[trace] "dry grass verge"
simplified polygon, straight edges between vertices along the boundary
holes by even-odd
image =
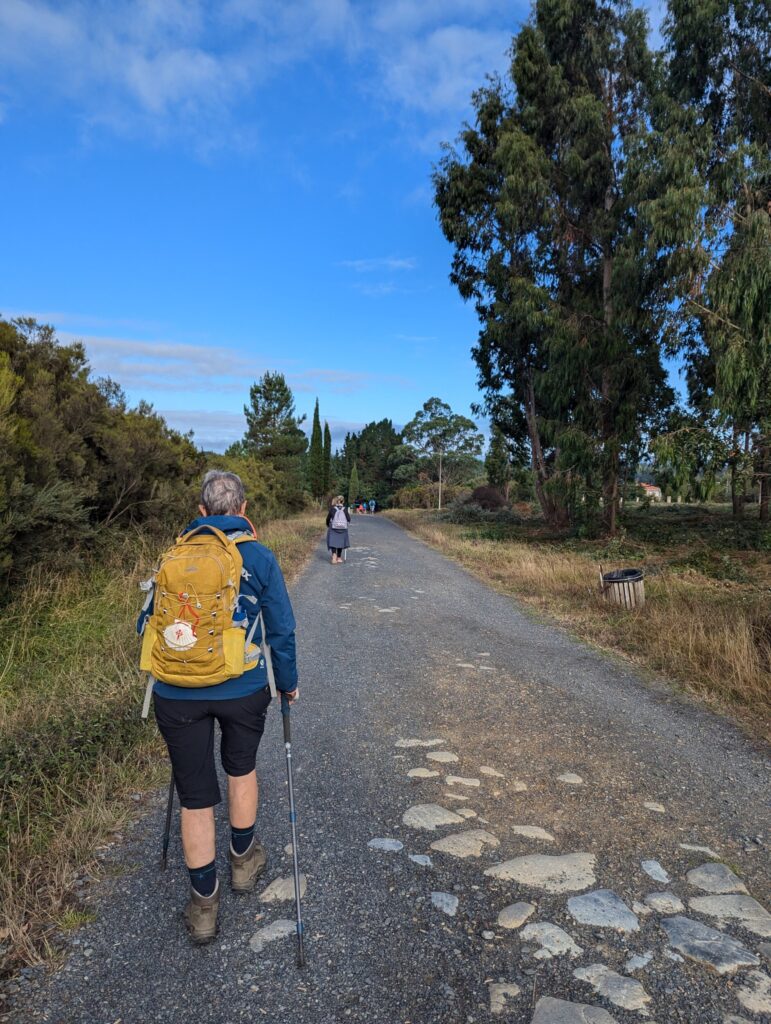
[[[144,682],[137,669],[138,645],[133,626],[142,600],[137,582],[147,576],[159,549],[144,539],[123,537],[98,565],[64,575],[50,576],[41,568],[0,617],[0,858],[0,977],[23,963],[37,963],[51,952],[50,940],[57,928],[72,928],[83,919],[74,896],[78,877],[97,871],[96,849],[137,811],[131,795],[159,784],[166,774],[164,752],[155,727],[140,720]],[[258,531],[262,541],[274,550],[289,582],[297,575],[321,534],[318,515],[305,515],[267,524]]]
[[[668,551],[659,544],[619,546],[616,553],[595,543],[553,539],[549,541],[527,539],[539,532],[535,524],[515,532],[521,536],[496,536],[494,531],[475,529],[438,520],[435,514],[418,511],[397,511],[386,513],[396,522],[500,590],[515,595],[561,622],[579,637],[659,671],[711,702],[735,713],[754,735],[771,739],[771,606],[769,602],[768,556],[734,552],[742,580],[718,578],[683,563],[682,551],[674,543]],[[599,595],[598,562],[608,569],[631,564],[646,569],[646,605],[628,613],[602,601]],[[702,553],[701,562],[710,563]]]

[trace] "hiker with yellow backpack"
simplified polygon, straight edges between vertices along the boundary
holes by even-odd
[[[259,542],[246,514],[246,500],[241,479],[233,473],[209,471],[203,479],[198,518],[191,522],[173,547],[163,555],[156,577],[147,583],[148,597],[136,627],[143,638],[141,668],[150,674],[156,721],[168,748],[176,789],[180,799],[182,844],[192,889],[183,916],[193,943],[202,944],[215,939],[221,888],[216,874],[214,806],[222,800],[214,762],[214,723],[219,722],[221,733],[221,761],[226,774],[231,835],[230,849],[231,887],[237,893],[251,892],[267,863],[266,850],[255,834],[258,794],[255,764],[271,694],[266,652],[271,659],[275,686],[288,706],[298,699],[294,615],[280,568],[273,554]]]

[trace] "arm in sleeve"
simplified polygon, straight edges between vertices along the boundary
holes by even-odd
[[[326,520],[326,526],[329,527],[331,523],[333,515],[333,511],[334,510],[330,509],[327,515]]]
[[[136,631],[139,636],[143,636],[147,621],[153,613],[154,603],[154,592],[151,592],[150,598],[145,603],[139,614],[136,625]]]
[[[347,507],[344,510],[347,520],[350,524],[351,518],[351,516],[349,511]]]
[[[277,562],[273,558],[267,581],[260,598],[260,604],[265,626],[266,640],[270,644],[277,690],[289,693],[296,688],[298,679],[296,660],[295,629],[295,619],[283,577]]]

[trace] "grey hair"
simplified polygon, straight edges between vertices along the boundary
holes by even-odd
[[[210,470],[205,475],[202,482],[200,502],[209,515],[229,515],[239,514],[246,499],[243,484],[239,476],[231,472],[216,470]]]

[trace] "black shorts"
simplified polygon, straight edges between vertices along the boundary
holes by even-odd
[[[221,759],[224,770],[230,776],[245,776],[255,769],[256,754],[264,729],[266,714],[271,698],[267,687],[249,696],[222,700],[169,699],[154,695],[155,718],[169,751],[176,787],[182,806],[189,809],[207,808],[219,803],[221,799],[214,758],[214,721],[218,720],[221,731]]]

